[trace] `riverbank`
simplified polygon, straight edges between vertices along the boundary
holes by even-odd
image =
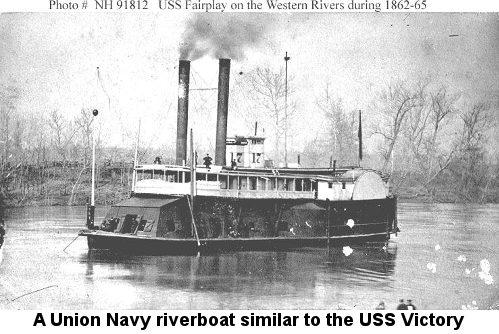
[[[4,200],[3,203],[4,207],[54,206],[79,206],[84,205],[90,202],[91,187],[83,184],[77,192],[69,193],[62,193],[55,189],[48,191],[41,195],[34,195],[20,196],[20,194],[16,192],[12,192],[4,196]],[[130,194],[128,190],[123,187],[108,183],[99,185],[95,193],[95,205],[111,205],[129,197]]]

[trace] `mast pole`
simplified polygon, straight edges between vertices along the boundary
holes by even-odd
[[[91,168],[92,176],[91,197],[91,201],[90,206],[86,209],[88,210],[87,215],[87,228],[94,228],[95,199],[95,148],[96,144],[95,131],[96,116],[98,115],[98,110],[94,109],[92,112],[93,116],[92,123],[92,170]]]
[[[190,201],[187,199],[190,211],[192,224],[198,247],[201,247],[199,236],[196,225],[194,215],[194,206],[195,186],[196,182],[195,169],[195,160],[193,144],[193,131],[191,127],[190,136],[190,169],[191,177],[190,184],[191,182],[190,189]]]
[[[141,118],[139,118],[138,130],[137,135],[135,150],[134,157],[134,167],[132,177],[132,192],[135,192],[135,187],[137,175],[136,172],[136,168],[138,164],[138,151],[140,134],[141,124]]]
[[[284,58],[285,62],[285,104],[284,125],[284,167],[287,167],[288,163],[287,156],[287,126],[288,128],[287,121],[288,115],[287,110],[288,104],[287,100],[288,96],[288,61],[290,60],[290,56],[289,58],[287,51]]]
[[[95,135],[95,116],[97,115],[97,111],[96,108],[93,112],[94,117],[92,120],[92,128],[93,126],[92,133],[92,137],[93,141],[92,146],[92,184],[91,201],[91,205],[95,207],[95,148],[96,144]]]
[[[194,208],[195,184],[196,186],[195,166],[195,160],[193,144],[193,131],[191,127],[190,132],[190,162],[191,182],[190,193],[191,201]]]

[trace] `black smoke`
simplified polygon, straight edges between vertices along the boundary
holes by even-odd
[[[228,58],[236,60],[240,60],[244,58],[244,53],[247,48],[258,46],[266,32],[271,28],[275,21],[274,15],[265,14],[237,13],[207,13],[193,15],[188,21],[182,37],[182,44],[180,48],[180,59],[184,59],[193,61],[205,56],[210,56],[217,59],[222,58]]]

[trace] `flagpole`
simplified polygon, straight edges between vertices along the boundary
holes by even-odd
[[[93,109],[93,115],[94,117],[92,121],[92,137],[93,141],[92,146],[92,180],[91,199],[91,205],[95,207],[95,148],[96,144],[95,135],[95,117],[96,117],[98,113],[97,109]]]
[[[92,112],[93,116],[92,123],[92,165],[91,175],[92,180],[91,191],[91,202],[88,208],[87,217],[87,228],[94,228],[95,201],[95,148],[96,144],[95,129],[96,117],[98,114],[98,110],[94,109]]]

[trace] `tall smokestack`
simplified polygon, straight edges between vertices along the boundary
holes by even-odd
[[[188,123],[188,104],[190,68],[190,61],[186,60],[179,60],[179,80],[178,103],[177,126],[176,158],[176,165],[182,165],[187,159],[187,145]]]
[[[226,165],[226,148],[227,126],[228,109],[229,91],[230,67],[230,59],[219,59],[219,73],[218,96],[216,142],[215,165],[223,166]]]

